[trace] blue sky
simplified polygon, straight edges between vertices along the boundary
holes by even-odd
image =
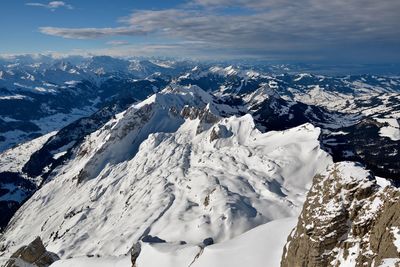
[[[213,59],[258,59],[276,61],[307,61],[369,63],[400,63],[400,1],[396,0],[256,0],[207,0],[165,1],[92,0],[40,1],[2,0],[0,12],[1,54],[40,53],[73,54],[104,54],[118,56],[165,56]]]
[[[30,5],[30,3],[38,3],[47,4],[52,1],[35,1],[3,0],[1,4],[0,15],[0,31],[2,36],[1,40],[0,53],[36,53],[50,51],[69,52],[76,49],[98,49],[108,47],[107,42],[115,40],[128,40],[132,42],[143,42],[146,40],[136,40],[128,36],[81,40],[61,38],[40,33],[40,27],[46,26],[80,28],[81,27],[117,27],[119,19],[130,14],[134,9],[148,9],[169,8],[178,4],[179,1],[159,1],[151,2],[143,0],[136,1],[122,0],[111,1],[107,0],[82,1],[64,1],[65,5],[70,5],[72,9],[61,6],[53,9],[41,6]]]

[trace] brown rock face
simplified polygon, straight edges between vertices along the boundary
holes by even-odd
[[[131,259],[132,267],[136,267],[136,261],[140,254],[141,250],[141,245],[139,241],[138,243],[135,243],[132,247],[130,251],[131,257]]]
[[[29,265],[30,266],[45,267],[49,266],[54,262],[60,258],[55,254],[46,250],[39,236],[37,238],[28,245],[20,248],[15,252],[7,262],[4,267],[20,267]]]
[[[400,263],[400,249],[395,246],[397,236],[400,243],[400,191],[392,186],[382,187],[378,185],[371,174],[355,163],[347,162],[341,162],[333,165],[324,173],[314,177],[313,184],[309,192],[297,225],[290,235],[283,252],[281,264],[282,267],[310,267],[341,266],[351,267],[380,266],[384,260]]]
[[[217,123],[220,119],[219,117],[214,114],[210,111],[209,107],[205,107],[204,109],[200,109],[193,107],[186,106],[182,109],[181,114],[181,116],[186,119],[188,118],[192,120],[197,119],[201,120],[196,131],[197,135],[198,134],[210,128],[213,124]]]

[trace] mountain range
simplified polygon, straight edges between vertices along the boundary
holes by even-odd
[[[38,236],[46,248],[61,257],[51,266],[105,266],[112,264],[143,266],[280,266],[361,266],[365,261],[371,266],[399,261],[399,221],[388,219],[379,224],[370,224],[376,219],[394,216],[400,176],[399,146],[400,134],[400,76],[363,74],[342,76],[291,71],[291,66],[268,66],[151,59],[122,59],[100,56],[87,58],[67,58],[63,59],[23,57],[0,61],[0,203],[1,221],[0,254],[7,258],[20,247],[28,244]],[[374,240],[374,248],[366,248],[368,239]],[[389,252],[385,253],[379,247],[381,240]],[[387,227],[393,234],[381,238]],[[30,263],[26,258],[19,256],[18,260]],[[332,238],[322,241],[332,231]]]

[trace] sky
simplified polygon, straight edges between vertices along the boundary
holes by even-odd
[[[251,59],[290,62],[391,63],[400,63],[400,0],[180,0],[136,0],[68,0],[64,1],[14,0],[2,0],[0,4],[0,54],[51,53],[57,55],[107,55],[124,57],[135,56],[161,56],[202,59]]]

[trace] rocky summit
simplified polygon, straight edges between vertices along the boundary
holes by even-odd
[[[389,262],[400,264],[400,191],[389,184],[379,184],[371,173],[358,164],[350,162],[340,162],[330,166],[327,171],[314,177],[312,186],[305,202],[297,225],[288,238],[283,254],[281,263],[281,267],[312,267],[335,266],[379,266]]]

